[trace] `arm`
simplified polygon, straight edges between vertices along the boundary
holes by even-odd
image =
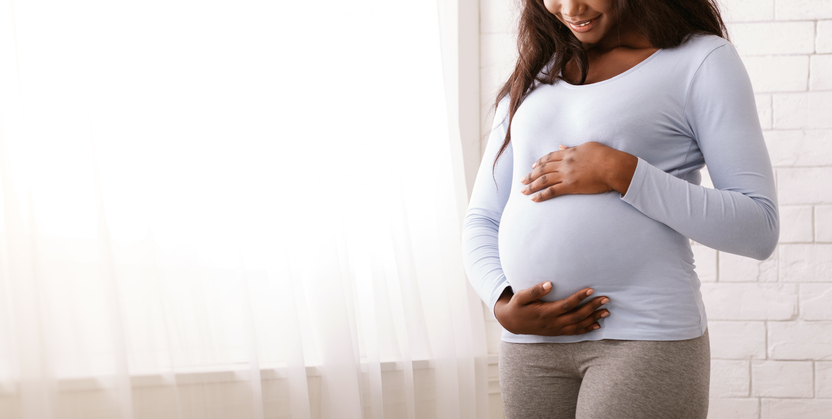
[[[572,193],[597,193],[615,190],[621,193],[621,199],[652,219],[661,222],[685,236],[715,249],[763,260],[772,254],[779,238],[779,219],[773,172],[757,115],[753,92],[747,73],[733,46],[727,44],[714,49],[703,62],[692,80],[688,90],[684,114],[709,170],[716,190],[696,185],[665,172],[642,159],[596,142],[591,142],[550,153],[536,162],[533,171],[522,181],[529,185],[522,191],[537,202]]]
[[[685,116],[707,164],[715,189],[692,184],[667,173],[639,158],[628,189],[621,199],[648,216],[667,225],[687,237],[715,249],[763,260],[772,254],[779,238],[779,218],[773,172],[758,118],[751,84],[745,69],[733,46],[727,44],[716,49],[705,59],[690,85],[685,110]]]
[[[497,107],[491,132],[476,179],[462,229],[462,246],[464,266],[471,285],[493,313],[495,304],[500,297],[509,286],[501,267],[498,248],[498,233],[501,216],[508,199],[511,186],[513,159],[512,147],[510,143],[497,162],[492,179],[492,165],[507,133],[508,121],[509,100],[507,95]]]

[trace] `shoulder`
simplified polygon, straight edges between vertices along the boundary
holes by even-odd
[[[716,51],[726,52],[735,56],[736,52],[732,44],[727,40],[718,36],[707,34],[691,34],[681,44],[675,47],[666,49],[667,55],[671,57],[673,61],[690,67],[697,68]]]
[[[695,34],[687,37],[680,45],[663,50],[663,62],[666,69],[685,85],[689,85],[704,68],[727,69],[741,69],[745,71],[741,60],[734,47],[728,40],[714,35],[702,34]]]
[[[723,46],[731,45],[729,41],[719,36],[708,34],[690,34],[679,46],[675,47],[681,51],[685,51],[689,53],[707,53]]]

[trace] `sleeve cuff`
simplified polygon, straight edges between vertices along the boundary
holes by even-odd
[[[626,194],[620,197],[622,200],[632,205],[633,205],[639,194],[647,174],[649,163],[637,156],[638,162]]]
[[[496,303],[502,294],[506,290],[504,289],[510,288],[510,284],[503,277],[503,279],[494,290],[494,293],[489,297],[489,301],[486,302],[492,314],[496,319],[496,315],[494,311]]]

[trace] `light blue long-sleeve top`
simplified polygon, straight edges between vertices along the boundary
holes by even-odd
[[[463,260],[471,284],[492,311],[498,298],[509,285],[516,291],[550,280],[554,290],[542,299],[548,301],[560,300],[588,286],[595,290],[594,296],[608,296],[610,316],[599,321],[602,328],[582,335],[549,337],[502,332],[504,342],[569,342],[606,339],[679,340],[701,336],[708,326],[689,238],[712,248],[761,260],[772,255],[779,236],[779,218],[773,172],[761,130],[749,77],[734,47],[724,39],[709,35],[693,35],[678,47],[661,49],[629,70],[610,79],[587,85],[572,85],[560,80],[552,85],[539,82],[517,110],[511,128],[511,143],[498,160],[492,176],[492,165],[505,137],[508,121],[508,96],[499,103],[463,226]],[[588,195],[565,195],[537,203],[521,193],[523,177],[532,170],[532,163],[561,145],[574,146],[593,140],[638,157],[638,163],[626,195],[616,192]],[[700,186],[700,170],[706,163],[715,189]]]

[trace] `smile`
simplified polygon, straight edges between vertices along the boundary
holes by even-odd
[[[566,22],[570,28],[577,32],[586,32],[590,30],[594,25],[600,16],[589,20],[578,22]]]

